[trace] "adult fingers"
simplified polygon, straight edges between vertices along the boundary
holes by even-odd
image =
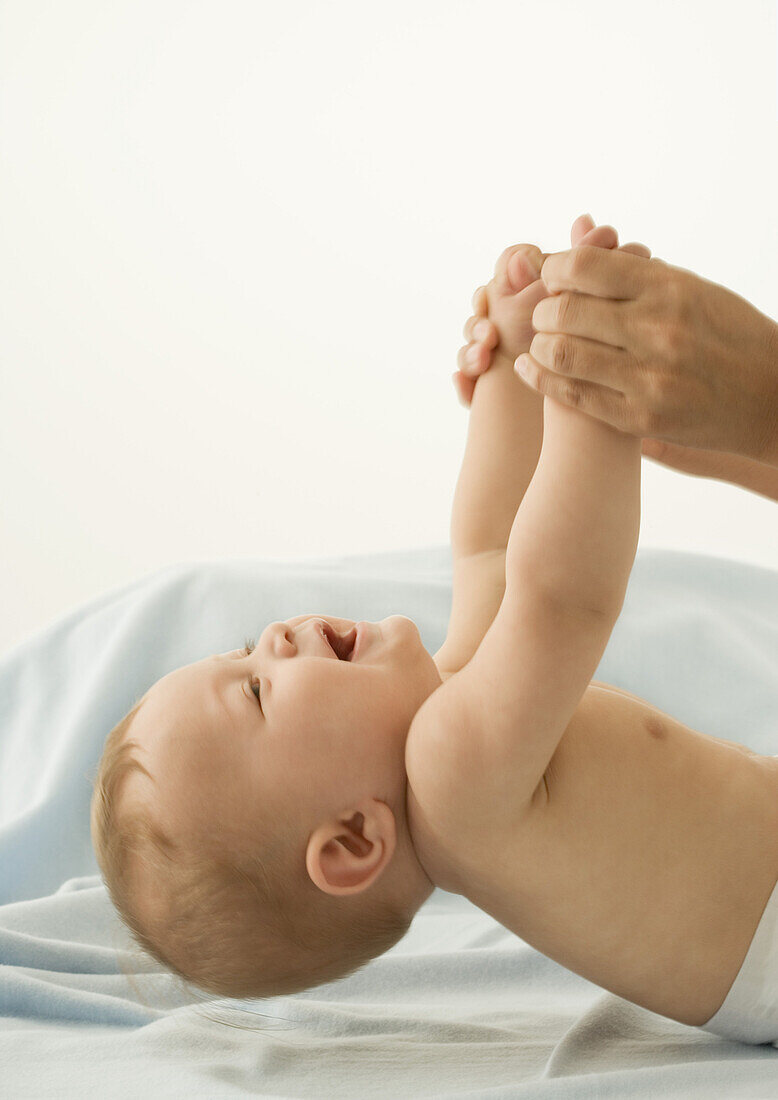
[[[538,302],[533,311],[531,321],[536,333],[563,333],[569,336],[583,337],[619,348],[624,347],[625,317],[622,310],[627,303],[571,292],[548,295]],[[603,249],[595,249],[605,253]]]
[[[555,294],[568,290],[609,299],[634,299],[642,292],[650,275],[648,259],[632,252],[598,247],[591,245],[580,245],[570,250],[548,255],[543,264],[540,276],[550,293]]]
[[[552,375],[544,387],[564,382],[566,392],[570,393],[576,387],[594,386],[598,390],[610,391],[602,398],[610,401],[611,416],[620,417],[626,431],[629,418],[629,430],[639,427],[635,414],[624,411],[621,406],[626,396],[624,384],[640,377],[641,369],[624,350],[586,339],[540,333],[533,337],[529,350],[535,365],[535,376]]]
[[[556,400],[560,403],[578,409],[623,431],[636,435],[644,434],[640,425],[633,422],[632,410],[624,394],[618,390],[558,374],[551,370],[546,370],[531,353],[525,353],[516,360],[524,369],[520,376],[529,387],[538,393]]]

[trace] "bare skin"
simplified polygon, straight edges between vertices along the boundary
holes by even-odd
[[[625,351],[591,340],[565,335],[560,318],[544,320],[543,306],[533,314],[533,332],[538,329],[530,346],[531,372],[525,384],[564,403],[578,403],[589,415],[600,416],[621,429],[643,436],[646,423],[661,425],[662,437],[644,436],[641,453],[658,463],[690,475],[726,481],[778,501],[778,327],[741,298],[686,271],[655,260],[656,300],[667,294],[666,282],[672,273],[680,315],[693,318],[685,356],[648,346],[640,351],[643,365],[654,355],[652,372],[616,355]],[[470,406],[477,378],[502,356],[497,323],[489,308],[490,286],[477,288],[473,300],[474,313],[465,328],[469,343],[460,350],[455,384],[461,404]],[[589,215],[576,219],[571,235],[572,246],[591,245],[648,260],[650,252],[644,245],[630,244],[616,250],[617,234],[611,226],[595,227]],[[669,320],[658,318],[651,327],[646,324],[655,303],[647,293],[629,303],[635,310],[634,327],[642,323],[651,333],[672,331]],[[713,356],[695,333],[701,324],[701,309],[714,312],[723,331],[717,337],[718,356]],[[553,287],[572,281],[564,273],[556,283],[550,260],[557,264],[571,253],[545,254],[539,251],[540,269]],[[583,318],[579,326],[588,324],[583,307],[611,309],[625,302],[574,293]],[[712,379],[715,368],[722,372],[721,378],[741,396],[724,399]],[[618,382],[623,391],[571,377],[575,370],[586,371],[587,378]],[[555,362],[562,348],[567,348],[568,367]],[[538,293],[538,303],[552,295],[548,287]],[[668,340],[676,350],[683,342],[679,335]],[[733,348],[738,325],[741,329],[737,353]],[[540,330],[540,325],[555,329],[555,334]],[[680,388],[673,398],[669,393],[675,384]],[[693,381],[693,371],[704,372]],[[751,369],[742,369],[746,359]]]
[[[419,860],[436,886],[464,896],[537,949],[596,984],[636,1004],[689,1025],[705,1025],[720,1008],[740,968],[778,876],[778,759],[755,753],[735,739],[709,737],[628,692],[597,681],[590,682],[537,787],[524,796],[527,732],[517,714],[514,728],[499,743],[490,732],[507,721],[478,676],[466,681],[476,698],[464,721],[443,701],[457,680],[454,672],[414,720],[407,740],[408,818]],[[546,298],[524,262],[534,251],[527,245],[504,254],[485,296],[502,352],[500,370],[524,349],[531,294]],[[513,298],[513,318],[500,313],[503,298]]]
[[[629,692],[593,680],[585,693],[530,804],[521,804],[513,793],[521,784],[522,753],[501,753],[499,761],[468,749],[468,738],[429,736],[436,694],[428,705],[425,729],[411,727],[406,752],[409,785],[408,812],[416,853],[433,883],[465,897],[539,951],[592,982],[640,1006],[691,1026],[702,1026],[719,1010],[740,968],[778,874],[778,760],[755,753],[737,742],[702,734]],[[489,700],[483,699],[483,725],[490,722]],[[447,745],[446,754],[431,752],[435,743]],[[522,732],[517,721],[516,746]]]

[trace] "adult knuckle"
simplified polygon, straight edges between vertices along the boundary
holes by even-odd
[[[691,299],[685,272],[657,260],[656,272],[660,273],[651,300],[647,302],[647,319],[646,326],[654,344],[667,359],[676,360],[683,352],[693,320]]]
[[[636,346],[650,359],[657,359],[660,363],[665,364],[676,361],[684,343],[684,334],[688,327],[682,322],[674,300],[669,294],[663,293],[662,297],[651,301],[646,301],[641,309],[637,310],[628,319],[636,340]]]
[[[548,393],[549,389],[547,373],[543,368],[536,368],[535,371],[533,381],[533,390],[539,394],[544,395]]]
[[[670,314],[659,318],[655,331],[655,339],[661,356],[664,362],[671,364],[679,362],[682,358],[685,332],[684,327],[678,319]]]
[[[576,308],[576,301],[575,296],[567,292],[564,292],[553,298],[555,319],[558,326],[564,329],[571,325],[574,320]]]
[[[678,288],[678,277],[683,276],[684,270],[668,263],[657,256],[653,256],[648,260],[646,285],[655,296],[665,296],[670,293],[675,293]]]
[[[574,279],[579,276],[587,274],[590,270],[596,259],[599,250],[596,246],[590,245],[579,245],[571,250],[569,257],[569,274]]]
[[[689,310],[689,303],[686,284],[680,272],[670,271],[667,276],[665,283],[665,300],[669,316],[676,321],[688,320]]]
[[[551,349],[551,356],[552,366],[555,371],[560,374],[569,374],[573,373],[573,355],[571,342],[563,335],[554,337]]]
[[[582,388],[573,382],[565,381],[561,388],[562,397],[565,404],[573,408],[583,408],[584,402],[584,394]]]

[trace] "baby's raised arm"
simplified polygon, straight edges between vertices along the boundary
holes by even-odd
[[[536,470],[513,522],[506,553],[506,592],[519,587],[561,606],[589,610],[615,620],[620,613],[638,543],[640,519],[641,439],[545,396],[543,443]],[[536,308],[554,307],[559,298],[548,298]]]
[[[545,397],[543,443],[536,470],[515,517],[507,545],[505,595],[495,620],[470,664],[470,693],[484,692],[479,701],[488,713],[483,754],[509,779],[518,813],[541,792],[544,774],[597,669],[622,608],[637,547],[640,521],[641,439]],[[555,301],[547,298],[536,309]]]
[[[519,815],[542,793],[544,773],[599,664],[622,607],[638,543],[640,516],[641,438],[623,432],[576,409],[545,397],[542,447],[535,471],[513,521],[506,550],[504,595],[497,614],[472,659],[422,706],[414,722],[428,723],[431,736],[439,737],[440,751],[452,753],[452,766],[474,770],[474,786],[489,792],[489,799]],[[566,294],[542,300],[534,310],[550,311],[544,322],[553,319],[553,310],[570,308]],[[570,262],[579,262],[580,250],[571,251]]]

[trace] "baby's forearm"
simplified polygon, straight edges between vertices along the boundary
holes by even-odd
[[[512,525],[506,556],[506,588],[514,584],[539,592],[558,603],[590,609],[619,617],[637,548],[640,527],[641,439],[545,396],[543,443],[536,470]]]
[[[465,451],[453,499],[450,529],[451,546],[454,557],[494,550],[505,550],[516,513],[535,471],[541,448],[543,433],[543,397],[524,384],[513,371],[513,361],[497,351],[489,370],[478,377],[472,400]]]

